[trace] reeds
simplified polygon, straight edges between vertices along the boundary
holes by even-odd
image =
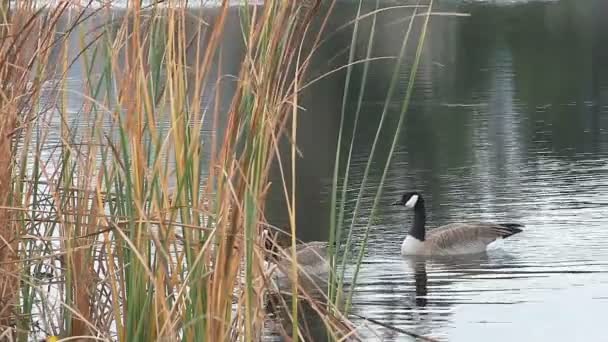
[[[70,8],[67,1],[49,9],[36,7],[34,2],[0,2],[0,290],[0,335],[21,341],[52,335],[124,341],[192,341],[259,340],[266,317],[265,298],[270,285],[261,230],[269,224],[264,215],[271,165],[280,165],[281,184],[290,220],[290,256],[296,261],[296,171],[299,98],[302,88],[312,85],[305,79],[314,49],[319,45],[334,2],[319,16],[320,1],[265,0],[264,6],[229,7],[225,0],[220,7],[189,10],[180,1],[143,7],[140,2],[131,2],[122,12],[88,6]],[[297,264],[292,265],[292,297],[287,312],[294,322],[287,334],[296,341],[305,334],[297,322],[301,301],[308,301],[335,340],[354,334],[338,307],[348,254],[337,257],[345,234],[342,230],[344,191],[338,200],[338,169],[336,165],[333,201],[339,210],[332,215],[330,303],[315,303],[298,284]],[[237,18],[244,52],[239,58],[239,75],[225,75],[225,31]],[[364,17],[373,22],[365,59],[365,76],[373,48],[375,12]],[[398,127],[402,125],[412,88],[408,88]],[[357,23],[363,19],[360,6],[352,41],[356,41]],[[289,145],[289,156],[279,154],[281,144]],[[364,76],[358,102],[357,116],[363,100]],[[422,38],[409,86],[413,84]],[[313,18],[320,22],[315,31],[310,28]],[[235,89],[229,93],[222,92],[228,83]],[[350,227],[345,244],[350,250]],[[355,58],[351,51],[348,72]],[[396,81],[392,80],[388,103]],[[342,189],[349,183],[347,172]],[[76,65],[81,71],[74,79]]]
[[[67,1],[52,10],[36,9],[32,2],[15,9],[3,2],[1,93],[2,122],[0,148],[11,159],[1,160],[2,226],[2,314],[0,322],[8,335],[24,341],[35,336],[94,337],[124,341],[179,340],[259,340],[265,315],[264,298],[268,285],[260,231],[265,223],[264,205],[269,185],[269,169],[278,157],[279,144],[297,139],[298,93],[311,52],[302,50],[302,43],[319,3],[267,1],[263,7],[249,6],[234,10],[225,3],[219,7],[191,10],[181,5],[143,7],[134,1],[122,13],[94,7],[67,10]],[[235,16],[240,19],[245,51],[236,80],[227,78],[222,69],[224,29]],[[77,90],[67,82],[75,64],[82,68]],[[295,222],[294,189],[285,186],[291,220]],[[232,95],[220,92],[224,83],[234,82],[236,89]],[[283,172],[284,184],[295,177],[295,167]],[[302,333],[295,323],[291,334],[296,341]],[[297,318],[298,300],[295,295],[292,313]],[[214,132],[210,138],[201,136],[204,129]],[[52,86],[43,90],[42,83],[52,79]],[[100,26],[89,18],[106,18]],[[72,50],[75,39],[81,47],[76,53]],[[294,164],[297,147],[292,143],[292,159]],[[219,107],[228,98],[229,109]],[[62,14],[62,28],[56,28]],[[74,97],[81,102],[74,108]]]
[[[31,307],[32,279],[22,277],[23,273],[37,270],[29,268],[35,255],[29,254],[33,247],[29,239],[23,239],[30,236],[26,227],[33,217],[28,215],[29,209],[25,199],[32,196],[32,190],[23,184],[28,178],[27,165],[30,160],[26,152],[33,140],[32,131],[27,125],[37,120],[41,107],[40,98],[51,50],[57,41],[53,33],[60,16],[64,14],[66,6],[59,6],[49,11],[43,12],[34,8],[31,3],[23,2],[11,4],[6,0],[0,3],[0,195],[0,284],[0,333],[3,339],[13,336],[16,332],[21,339],[26,339],[31,317],[23,313]]]
[[[377,220],[376,213],[382,198],[383,187],[401,131],[406,119],[418,69],[420,63],[429,21],[432,14],[433,0],[422,6],[419,0],[416,5],[404,5],[413,9],[413,14],[405,19],[406,31],[395,62],[376,132],[362,177],[359,183],[354,209],[350,218],[345,220],[346,191],[349,186],[349,172],[354,142],[356,138],[361,108],[366,88],[367,75],[375,38],[376,18],[381,9],[377,0],[373,11],[363,15],[361,11],[362,1],[359,2],[349,53],[349,58],[343,96],[341,118],[332,184],[332,210],[330,220],[330,253],[331,264],[336,281],[330,282],[328,291],[331,300],[342,313],[348,315],[356,287],[359,270],[365,252],[372,223]],[[341,143],[346,126],[344,118],[347,101],[351,84],[350,80],[358,30],[358,22],[363,17],[371,17],[371,26],[367,42],[362,75],[360,83],[355,116],[353,121],[348,152],[344,165],[340,165]],[[366,187],[371,166],[376,156],[376,151],[381,135],[393,138],[383,166],[381,179],[374,195],[374,200],[369,215],[365,217],[366,225],[358,250],[354,249],[353,236],[355,224],[360,217],[362,200]],[[405,95],[401,102],[399,116],[395,130],[386,126],[385,122],[389,114],[389,107],[397,88],[400,72],[404,68],[406,51],[410,43],[410,37],[414,23],[421,10],[423,13],[422,23],[411,67]],[[351,288],[345,301],[342,296],[345,282],[345,274],[347,262],[354,266],[353,278],[349,279]],[[350,224],[344,233],[344,223]],[[346,239],[341,238],[346,232]],[[340,169],[343,170],[340,178]]]

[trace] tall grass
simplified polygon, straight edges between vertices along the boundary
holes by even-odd
[[[413,8],[413,14],[406,19],[406,31],[396,58],[379,121],[362,177],[359,183],[353,210],[348,229],[344,232],[346,201],[346,192],[349,187],[351,159],[359,122],[359,117],[366,88],[368,70],[374,45],[377,14],[381,11],[377,0],[373,10],[365,15],[361,13],[362,1],[359,1],[356,17],[353,21],[353,31],[343,96],[341,117],[332,184],[332,204],[330,220],[330,258],[333,271],[337,279],[337,284],[330,282],[329,294],[332,301],[345,315],[349,312],[357,282],[358,275],[366,248],[372,223],[376,221],[377,209],[382,199],[383,187],[402,128],[407,118],[408,110],[423,49],[429,20],[432,14],[433,0],[422,6],[420,1],[415,5],[400,6]],[[358,95],[356,99],[357,104],[350,137],[350,141],[345,163],[341,166],[342,141],[343,131],[347,128],[345,119],[351,81],[350,77],[352,72],[357,38],[359,33],[358,24],[362,18],[371,19],[371,24],[368,37]],[[365,218],[367,223],[357,252],[353,245],[353,236],[355,225],[359,217],[370,170],[375,157],[377,147],[381,136],[392,137],[391,147],[387,154],[379,184],[374,195],[374,199],[369,216]],[[417,42],[415,55],[412,61],[404,97],[402,101],[396,128],[392,130],[384,124],[389,114],[389,108],[394,96],[401,71],[407,64],[405,60],[406,52],[410,42],[410,37],[415,21],[423,9],[421,32]],[[343,289],[346,279],[347,262],[354,266],[354,273],[350,283],[350,290],[345,301],[343,299]],[[346,232],[345,242],[341,237]]]
[[[0,325],[2,337],[20,341],[53,335],[67,338],[92,337],[103,340],[136,341],[188,341],[259,340],[267,314],[264,301],[271,286],[261,229],[270,225],[264,217],[271,165],[279,165],[282,187],[290,223],[288,255],[296,261],[296,187],[297,138],[301,91],[318,80],[308,81],[307,74],[315,49],[324,42],[324,31],[336,1],[331,1],[320,16],[321,1],[266,0],[263,6],[229,7],[225,0],[218,8],[187,9],[181,1],[144,6],[138,1],[119,11],[88,6],[69,8],[68,1],[51,8],[38,8],[34,2],[0,2]],[[339,309],[349,310],[352,291],[341,309],[346,264],[350,262],[353,227],[374,153],[396,84],[418,6],[412,16],[396,64],[378,130],[360,188],[350,227],[342,229],[350,164],[374,41],[376,14],[382,10],[376,0],[374,12],[365,14],[359,1],[349,56],[339,139],[343,133],[353,65],[362,62],[364,69],[344,175],[340,179],[340,149],[337,153],[330,225],[331,280],[328,306],[316,304],[297,281],[300,274],[294,261],[290,270],[292,299],[284,308],[293,323],[288,334],[294,340],[305,339],[305,331],[298,323],[302,301],[308,301],[336,341],[354,333]],[[226,75],[223,61],[227,57],[225,31],[237,23],[244,48],[237,75]],[[426,7],[423,28],[389,157],[394,151],[396,139],[405,119],[432,4]],[[354,60],[360,20],[370,20],[371,28],[363,61]],[[355,254],[357,271],[366,244]],[[278,153],[284,143],[289,144],[289,156]],[[381,195],[381,186],[376,194],[372,217]],[[222,92],[228,84],[235,89],[229,93]]]
[[[305,3],[270,0],[263,6],[246,6],[238,10],[244,51],[239,74],[227,78],[222,69],[224,31],[235,13],[225,1],[219,8],[190,11],[180,3],[145,7],[133,1],[120,13],[101,8],[68,8],[67,1],[51,9],[37,9],[33,2],[14,4],[2,2],[0,93],[2,156],[13,156],[0,161],[2,298],[0,321],[6,335],[21,341],[43,336],[88,337],[126,341],[181,340],[190,341],[259,340],[265,316],[264,299],[269,285],[260,232],[265,223],[264,211],[271,165],[277,161],[280,143],[291,140],[291,168],[281,171],[292,231],[292,257],[295,253],[295,164],[297,157],[298,94],[312,53],[302,47],[305,39],[318,43],[321,33],[308,31],[320,2]],[[294,281],[291,317],[298,317],[298,284]],[[295,341],[304,335],[296,322],[290,333]],[[235,84],[234,94],[221,93],[225,81]],[[78,64],[83,71],[77,80],[67,78]],[[201,136],[205,129],[217,132],[210,138]],[[327,322],[328,329],[338,329],[339,324]],[[230,108],[219,106],[226,98]],[[104,18],[100,25],[92,18]],[[298,277],[295,264],[292,275]]]
[[[35,201],[43,201],[33,193],[32,188],[39,186],[34,179],[32,187],[26,188],[25,183],[28,178],[26,165],[30,162],[26,153],[18,153],[18,137],[25,137],[21,141],[21,151],[31,148],[33,137],[30,123],[36,121],[41,109],[40,96],[48,68],[48,62],[51,49],[58,41],[53,33],[59,19],[65,12],[66,6],[60,6],[45,12],[36,9],[27,1],[12,4],[4,0],[0,4],[0,176],[0,236],[0,331],[3,340],[16,334],[24,341],[31,321],[29,316],[22,314],[32,307],[33,279],[23,276],[25,272],[30,272],[33,255],[29,253],[36,248],[26,227],[34,217],[28,214],[29,210],[35,210],[27,200],[33,196]],[[35,173],[39,164],[34,163],[33,168]]]

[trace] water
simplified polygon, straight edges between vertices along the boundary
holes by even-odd
[[[407,123],[401,134],[388,175],[377,221],[373,225],[353,304],[353,312],[384,324],[449,341],[562,341],[606,339],[603,326],[608,305],[608,147],[608,23],[602,16],[608,9],[606,1],[438,1],[436,11],[470,12],[470,17],[432,17]],[[331,180],[345,74],[338,72],[313,85],[304,95],[298,143],[303,156],[298,165],[298,227],[302,240],[326,240]],[[411,213],[389,205],[404,192],[415,189],[423,192],[427,205],[429,228],[460,220],[515,221],[526,225],[525,231],[493,247],[486,257],[415,263],[399,256],[400,244],[411,221]],[[393,70],[392,60],[372,62],[354,149],[346,217],[350,219]],[[400,72],[399,87],[389,107],[386,130],[380,140],[363,199],[361,214],[355,222],[355,241],[360,242],[388,152],[409,75],[407,68]],[[340,2],[328,28],[331,38],[321,47],[311,70],[311,78],[346,63],[351,35],[350,29],[335,31],[354,16],[356,2]],[[379,14],[374,57],[396,55],[408,23],[403,21],[412,9],[397,9]],[[238,75],[240,30],[234,27],[226,29],[224,72]],[[356,319],[366,340],[400,341],[410,339],[398,331]],[[286,223],[281,187],[274,188],[268,207],[268,218],[278,226]],[[82,72],[78,63],[70,71],[75,102],[68,104],[75,116],[82,110],[76,97]],[[357,52],[359,58],[364,57],[369,23],[363,22]],[[348,100],[347,127],[352,125],[356,103],[357,84]],[[353,84],[359,83],[363,67],[354,68]],[[408,46],[408,62],[415,49],[415,40]],[[233,86],[229,81],[222,85],[229,94]],[[365,12],[373,8],[374,0],[365,4]],[[76,39],[71,46],[77,52],[80,46]],[[219,107],[228,107],[228,96]],[[60,125],[50,117],[49,126]],[[384,7],[403,3],[385,2]]]
[[[604,340],[604,312],[608,307],[608,158],[608,25],[598,16],[607,10],[607,4],[597,2],[489,2],[464,4],[453,1],[439,4],[439,9],[469,12],[470,18],[433,17],[410,112],[386,181],[378,222],[374,222],[354,301],[354,313],[392,326],[448,341],[540,341]],[[338,128],[344,73],[324,80],[305,100],[309,122],[304,124],[300,142],[304,155],[299,175],[301,188],[299,229],[304,240],[326,239],[333,151],[326,146],[334,144]],[[486,257],[414,265],[399,255],[400,244],[413,215],[389,204],[405,191],[421,189],[427,202],[428,228],[456,221],[477,220],[515,221],[526,225],[525,232],[494,245]],[[359,134],[355,142],[347,218],[352,211],[393,69],[390,62],[372,63]],[[402,73],[398,91],[388,113],[389,128],[382,137],[363,200],[362,214],[357,221],[355,239],[360,241],[381,175],[407,82],[408,72]],[[397,13],[381,15],[374,56],[396,55],[405,27]],[[345,62],[348,53],[335,57],[349,42],[351,32],[343,32],[319,52],[318,73]],[[365,339],[391,341],[411,339],[395,330],[359,320]],[[354,7],[339,6],[335,27],[346,21]],[[356,107],[356,89],[349,102],[349,125]],[[365,56],[366,32],[359,43],[359,57]],[[362,69],[354,69],[355,84]]]

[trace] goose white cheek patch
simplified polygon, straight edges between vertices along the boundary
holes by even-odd
[[[418,200],[419,196],[417,195],[412,195],[408,201],[406,202],[405,206],[408,208],[414,208]]]

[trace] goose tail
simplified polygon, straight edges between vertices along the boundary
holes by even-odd
[[[517,223],[500,223],[499,225],[501,229],[501,235],[504,240],[510,236],[523,232],[523,229],[524,225]]]
[[[515,223],[501,223],[499,225],[501,229],[501,236],[502,238],[506,238],[519,233],[523,231],[523,225]]]

